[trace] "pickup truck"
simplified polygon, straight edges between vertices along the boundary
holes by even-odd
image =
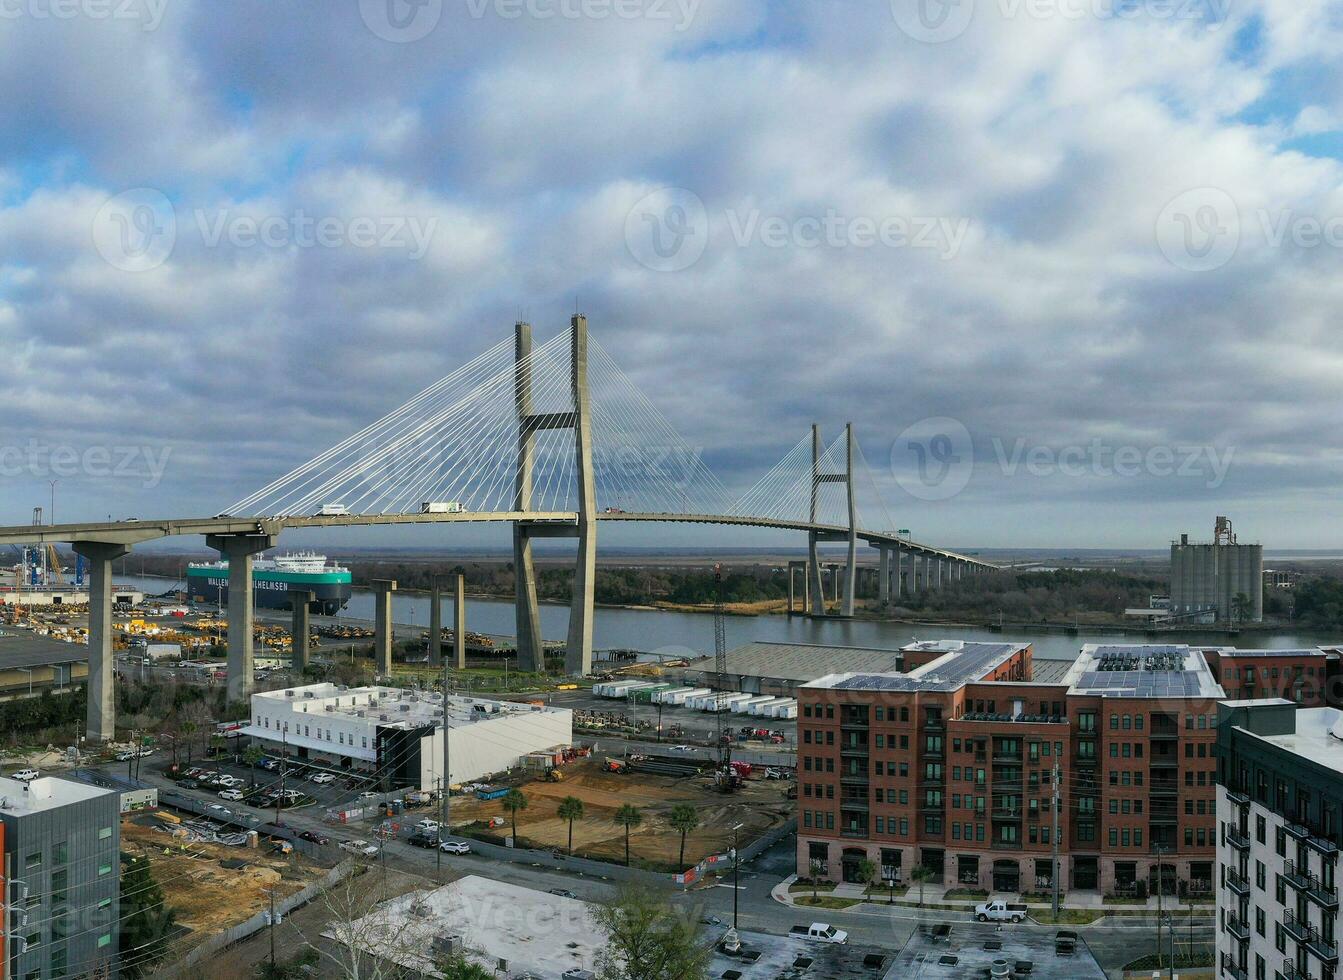
[[[993,900],[988,902],[980,904],[975,907],[975,918],[981,922],[993,921],[1018,923],[1024,921],[1028,912],[1028,908],[1026,904],[1011,903],[1001,900]]]
[[[828,924],[822,923],[813,923],[809,926],[798,925],[791,928],[790,934],[815,942],[835,944],[842,944],[847,942],[847,932],[839,930]]]

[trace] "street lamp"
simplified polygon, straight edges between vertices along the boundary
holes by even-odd
[[[739,863],[738,832],[745,824],[738,823],[731,828],[733,844],[732,858],[733,862],[733,911],[732,926],[725,934],[722,941],[722,947],[725,952],[732,954],[740,951],[741,945],[738,933],[739,894]]]

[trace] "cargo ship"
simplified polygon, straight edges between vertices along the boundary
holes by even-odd
[[[258,608],[291,609],[290,590],[310,591],[316,596],[311,611],[323,615],[335,615],[346,605],[352,593],[352,577],[349,569],[334,563],[328,564],[326,555],[310,553],[281,555],[271,559],[260,557],[253,560],[253,584],[254,602]],[[208,563],[192,563],[187,566],[186,574],[187,596],[193,602],[228,604],[228,563],[223,561]]]

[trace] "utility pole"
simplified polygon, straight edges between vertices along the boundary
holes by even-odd
[[[1057,761],[1053,767],[1052,782],[1052,819],[1053,823],[1052,842],[1052,869],[1051,873],[1052,893],[1052,910],[1054,923],[1058,922],[1060,910],[1059,861],[1060,844],[1059,840],[1060,828],[1060,796],[1059,792],[1060,776],[1060,768]]]
[[[451,781],[449,765],[450,759],[449,746],[450,742],[449,729],[450,716],[449,705],[449,659],[442,656],[442,757],[443,755],[440,800],[440,813],[437,855],[437,860],[441,867],[442,841],[443,834],[449,831],[449,801]],[[464,623],[459,621],[454,623],[454,644],[458,645],[465,641],[458,640],[464,629]],[[458,578],[458,590],[462,588],[463,579]]]
[[[273,886],[269,890],[269,930],[271,975],[275,975],[276,954],[275,941],[275,890]]]
[[[1162,872],[1162,860],[1165,850],[1164,845],[1157,844],[1154,849],[1157,856],[1158,897],[1157,940],[1158,972],[1162,971],[1164,967],[1163,923],[1164,919],[1164,876]]]
[[[281,823],[281,809],[284,799],[284,786],[287,756],[287,730],[282,733],[282,751],[279,770],[279,791],[276,801],[276,821],[277,825]]]

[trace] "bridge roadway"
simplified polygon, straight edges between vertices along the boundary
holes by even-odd
[[[285,529],[439,523],[524,523],[562,527],[577,525],[577,512],[489,511],[445,514],[393,514],[321,516],[230,517],[136,520],[110,522],[0,527],[0,544],[99,542],[129,546],[164,537],[199,535],[276,535]],[[846,540],[850,530],[842,525],[818,524],[800,520],[732,515],[626,512],[601,512],[594,515],[598,521],[708,524],[810,532],[835,540]],[[875,547],[889,546],[920,557],[939,558],[987,569],[998,567],[975,557],[927,545],[887,533],[857,529],[857,537]]]
[[[43,544],[68,542],[89,564],[89,648],[87,737],[92,741],[109,741],[115,734],[115,701],[113,688],[112,565],[135,545],[170,536],[201,535],[228,563],[229,601],[228,634],[228,687],[231,700],[247,700],[253,685],[253,555],[275,547],[284,529],[412,524],[509,523],[526,537],[580,537],[584,532],[579,512],[526,511],[246,517],[220,515],[216,517],[0,527],[0,544]],[[850,608],[857,571],[853,548],[859,539],[880,551],[879,594],[883,604],[906,590],[928,589],[996,567],[981,560],[883,533],[836,525],[752,516],[604,511],[590,515],[600,522],[656,522],[768,528],[808,533],[811,545],[809,561],[788,563],[789,612],[794,611],[794,571],[805,565],[804,607],[813,613],[826,614],[824,572],[814,544],[819,541],[844,541],[849,544],[845,573],[846,609]],[[394,580],[374,580],[376,672],[386,678],[392,671],[392,594],[398,586]],[[307,612],[312,593],[293,593],[294,662],[307,663]],[[565,668],[575,674],[591,672],[591,631],[576,646],[571,632]],[[527,605],[535,596],[535,582],[520,579],[517,600],[519,612],[519,666],[523,668],[522,626]],[[592,590],[576,590],[572,616],[592,618]],[[459,575],[456,627],[460,636],[465,627]],[[529,669],[544,669],[543,646],[537,636],[531,644],[539,661]],[[833,564],[831,580],[838,600],[841,567]],[[457,667],[465,667],[464,644],[456,645]],[[430,663],[437,666],[437,644],[430,646]],[[908,555],[908,576],[903,572]]]

